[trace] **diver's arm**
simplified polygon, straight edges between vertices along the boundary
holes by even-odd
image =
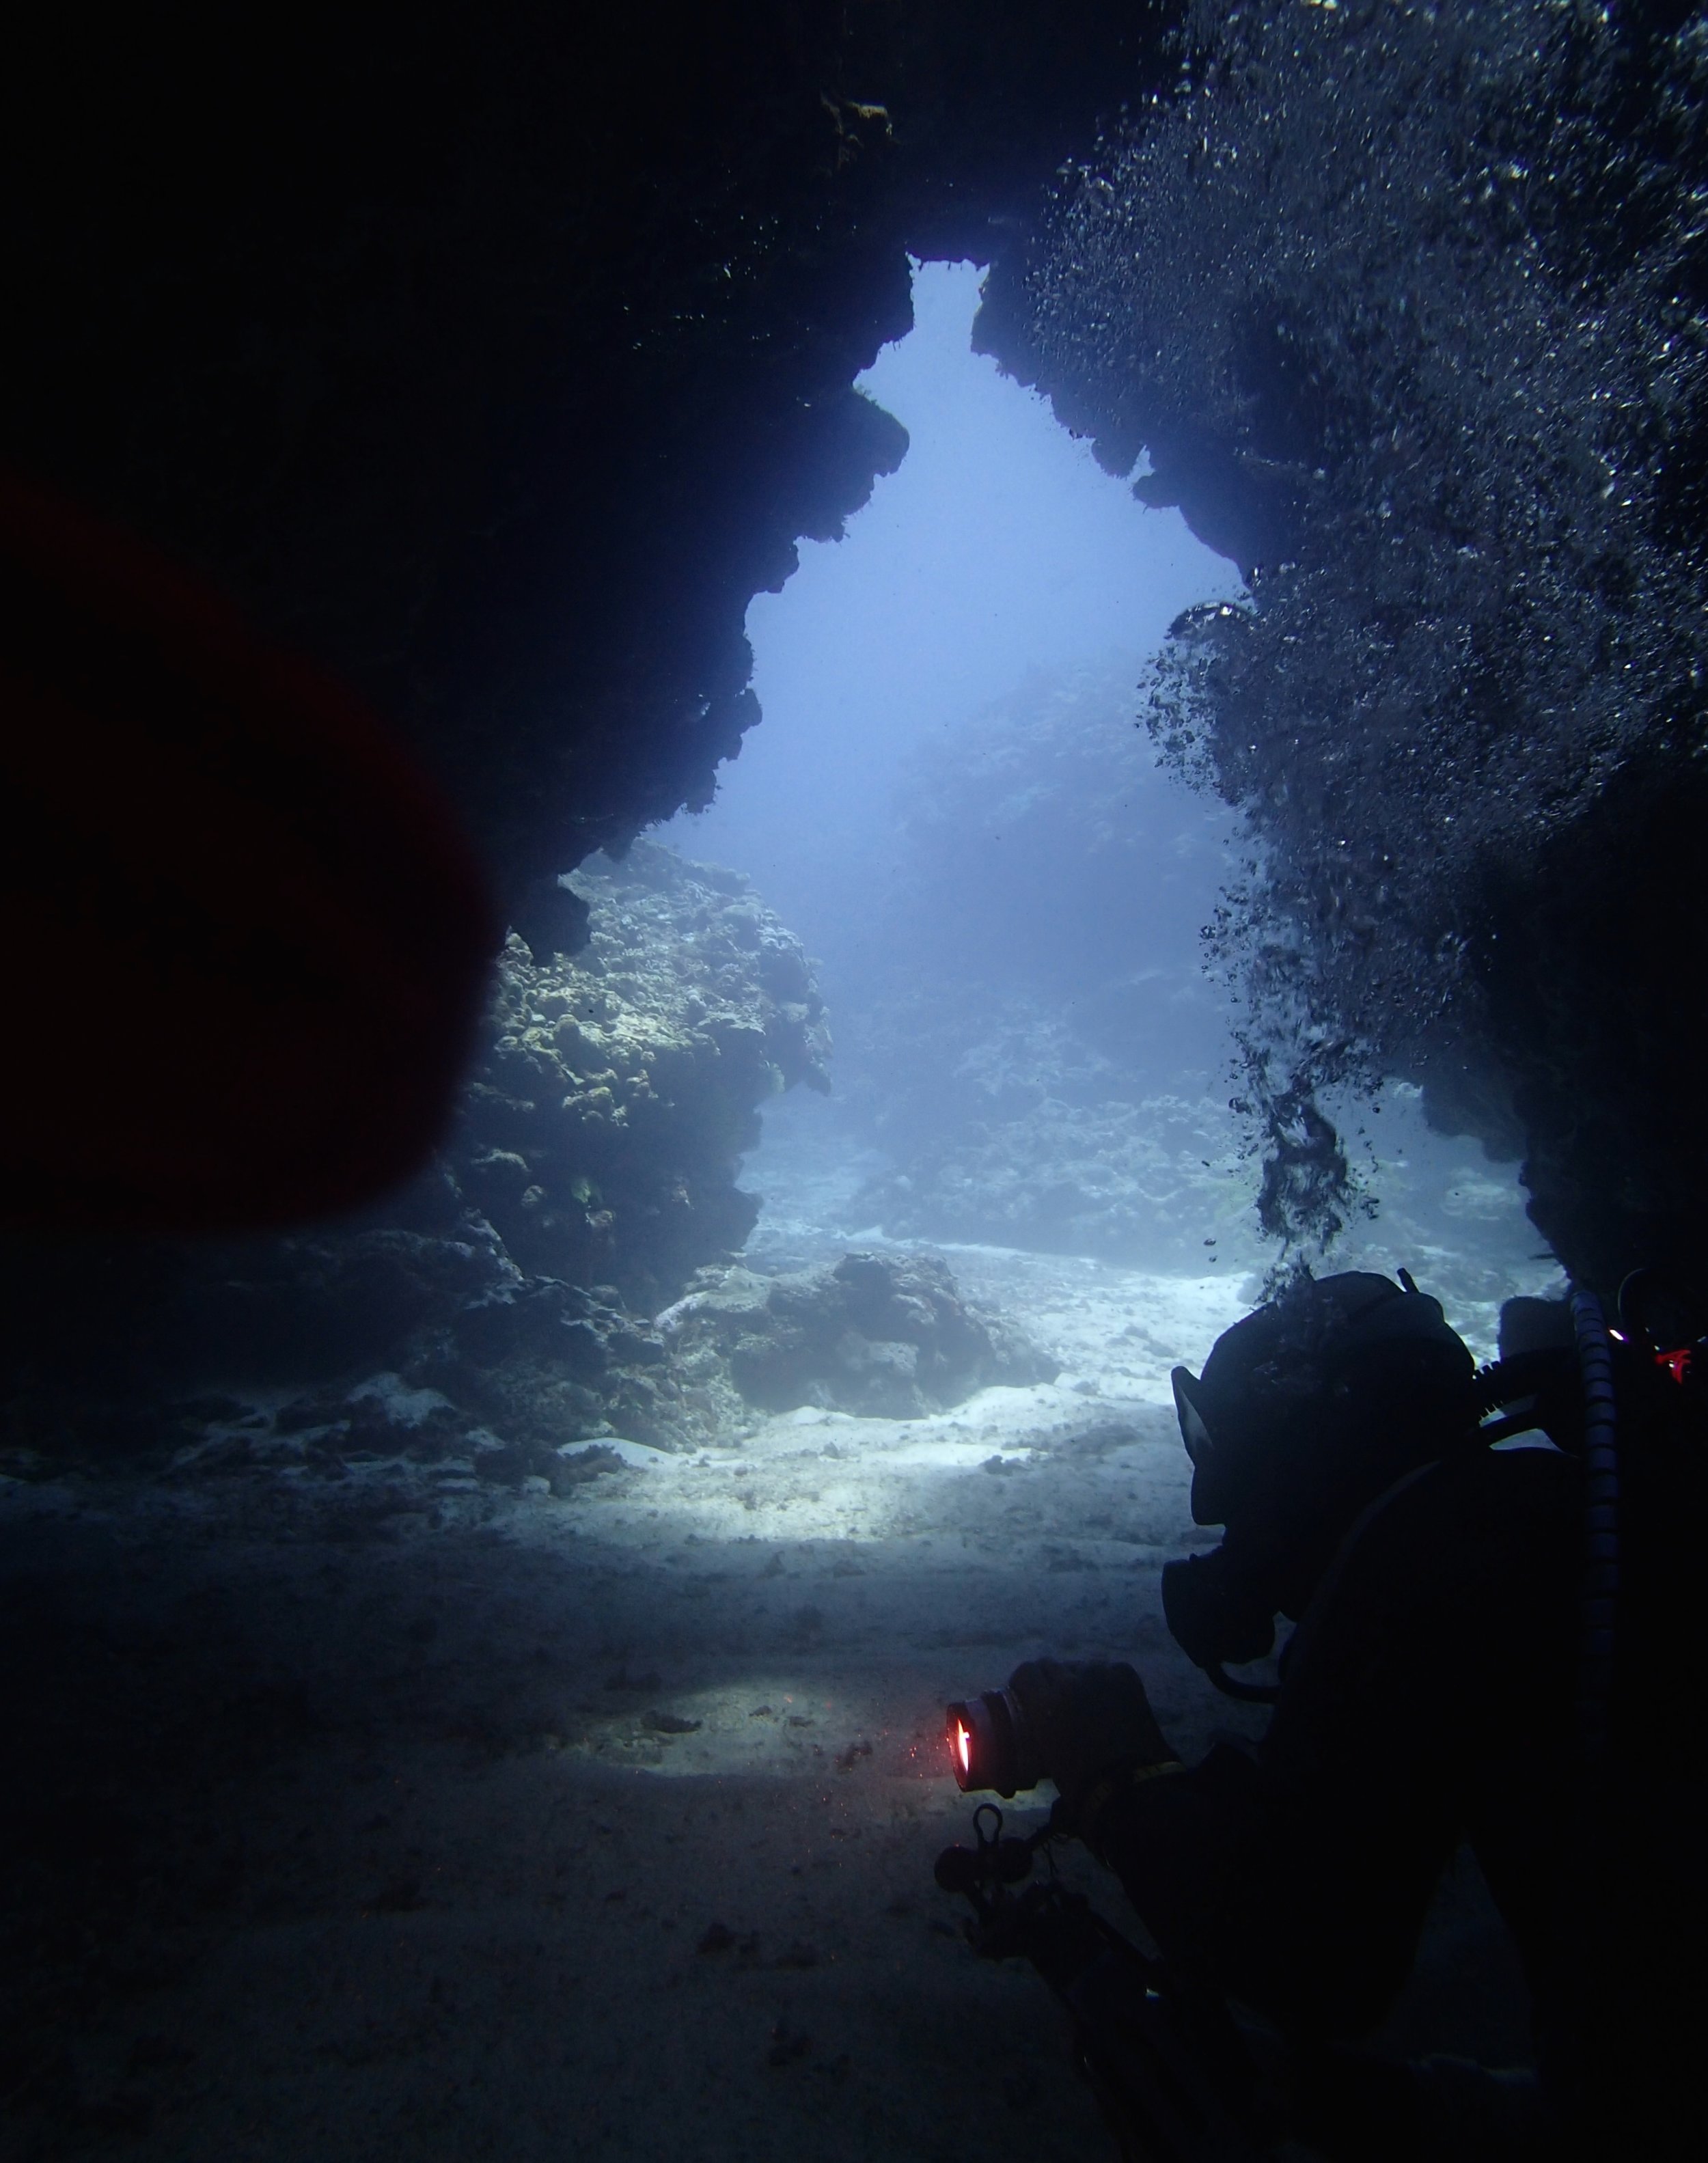
[[[1305,1615],[1271,1726],[1255,1756],[1224,1746],[1178,1777],[1114,1791],[1084,1835],[1113,1869],[1166,1954],[1294,2029],[1353,2038],[1377,2026],[1407,1975],[1424,1914],[1443,1866],[1464,1836],[1481,1841],[1496,1798],[1538,1760],[1569,1696],[1577,1547],[1570,1464],[1555,1458],[1483,1455],[1461,1465],[1437,1467],[1365,1526]]]
[[[1028,1662],[1009,1679],[1043,1765],[1060,1791],[1052,1820],[1057,1830],[1083,1839],[1118,1875],[1173,1967],[1219,1992],[1230,1992],[1277,2015],[1301,2012],[1310,2026],[1353,2033],[1369,2008],[1381,2008],[1402,1979],[1442,1849],[1416,1824],[1402,1827],[1370,1805],[1360,1806],[1356,1833],[1337,1835],[1339,1809],[1361,1782],[1345,1768],[1320,1797],[1278,1768],[1223,1747],[1192,1769],[1183,1766],[1153,1717],[1140,1679],[1130,1666]],[[1416,1800],[1424,1783],[1411,1777],[1397,1790]],[[1381,1821],[1375,1852],[1363,1836]],[[1407,1855],[1425,1858],[1407,1870]]]
[[[1406,1495],[1369,1524],[1323,1585],[1301,1626],[1271,1727],[1255,1754],[1223,1745],[1177,1778],[1113,1792],[1084,1834],[1118,1876],[1166,1956],[1294,2030],[1354,2037],[1378,2024],[1407,1975],[1433,1884],[1459,1837],[1459,1694],[1438,1661],[1432,1582],[1441,1528]]]
[[[1260,1760],[1224,1744],[1176,1777],[1115,1788],[1102,1808],[1087,1815],[1083,1837],[1117,1875],[1164,1955],[1177,1972],[1254,2006],[1288,2031],[1350,2039],[1376,2026],[1406,1978],[1433,1883],[1453,1843],[1450,1834],[1414,1803],[1375,1794],[1361,1780],[1326,1795],[1294,1788]]]

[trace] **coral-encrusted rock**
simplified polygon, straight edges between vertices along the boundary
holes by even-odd
[[[758,1142],[758,1106],[796,1083],[827,1090],[828,1035],[809,962],[799,941],[755,898],[741,875],[690,864],[658,845],[637,843],[627,859],[578,874],[578,890],[591,908],[591,940],[575,956],[537,957],[513,937],[501,961],[492,1049],[478,1071],[451,1161],[458,1184],[525,1270],[573,1281],[614,1284],[637,1306],[653,1307],[678,1291],[695,1267],[740,1249],[757,1216],[757,1202],[735,1185],[739,1155]]]
[[[707,1402],[685,1397],[649,1316],[705,1265],[740,1249],[758,1208],[735,1184],[740,1155],[758,1140],[758,1106],[798,1082],[824,1089],[830,1041],[806,954],[736,874],[689,865],[660,846],[639,844],[630,859],[581,876],[592,940],[576,957],[538,960],[513,939],[502,961],[488,1050],[443,1162],[365,1218],[287,1238],[206,1246],[7,1254],[0,1282],[16,1353],[0,1375],[0,1448],[54,1446],[79,1458],[213,1448],[219,1464],[275,1456],[282,1438],[322,1466],[355,1454],[469,1455],[480,1477],[561,1476],[556,1450],[611,1433],[668,1449],[705,1439]],[[272,1405],[290,1390],[282,1428],[269,1410],[237,1432],[214,1401]]]
[[[1093,150],[1066,164],[1026,244],[995,264],[976,335],[1150,505],[1176,505],[1197,533],[1253,575],[1244,601],[1184,612],[1165,656],[1149,720],[1166,754],[1250,820],[1251,874],[1214,918],[1223,954],[1244,960],[1241,1104],[1267,1155],[1265,1214],[1307,1241],[1325,1238],[1355,1197],[1314,1092],[1386,1069],[1427,1088],[1433,1117],[1524,1161],[1535,1223],[1574,1278],[1611,1296],[1627,1270],[1658,1264],[1702,1288],[1708,1155],[1700,1146],[1700,961],[1708,935],[1699,839],[1708,820],[1708,623],[1700,589],[1708,505],[1708,349],[1700,317],[1701,205],[1708,174],[1708,66],[1700,9],[1579,9],[1524,0],[1469,11],[1389,7],[1374,0],[1281,10],[1213,0],[1192,11],[1191,60],[1170,95],[1135,106]],[[1358,149],[1348,167],[1316,154],[1325,133]]]
[[[480,1301],[464,1303],[432,1336],[419,1340],[406,1371],[411,1382],[437,1389],[497,1429],[515,1448],[524,1469],[550,1469],[533,1458],[565,1443],[612,1432],[668,1449],[699,1440],[699,1428],[684,1411],[681,1391],[668,1369],[668,1350],[659,1333],[598,1293],[552,1280],[531,1279],[516,1272],[493,1284]]]
[[[964,1301],[946,1264],[935,1257],[854,1252],[830,1267],[767,1278],[738,1268],[695,1291],[658,1319],[686,1385],[716,1396],[724,1376],[747,1404],[773,1413],[809,1404],[865,1416],[911,1417],[949,1407],[988,1384],[1025,1385],[1054,1379],[1059,1369],[1010,1324]]]
[[[483,1218],[470,1212],[436,1233],[388,1228],[280,1242],[238,1258],[193,1287],[193,1338],[186,1338],[177,1362],[201,1387],[275,1400],[280,1384],[300,1387],[249,1452],[266,1457],[279,1434],[306,1437],[318,1462],[355,1449],[431,1461],[473,1449],[483,1478],[556,1470],[551,1454],[562,1445],[616,1433],[663,1448],[700,1440],[700,1426],[684,1404],[659,1333],[622,1308],[615,1294],[525,1275]],[[375,1374],[397,1384],[376,1390]]]

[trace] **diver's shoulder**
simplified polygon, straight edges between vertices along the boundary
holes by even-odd
[[[1552,1551],[1578,1553],[1581,1537],[1582,1477],[1577,1460],[1544,1442],[1538,1447],[1459,1451],[1416,1469],[1369,1514],[1348,1562],[1360,1579],[1391,1577],[1396,1586],[1418,1571],[1434,1577],[1450,1555],[1454,1575],[1482,1569],[1498,1574],[1522,1557],[1529,1569]]]

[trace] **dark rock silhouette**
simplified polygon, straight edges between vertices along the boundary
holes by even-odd
[[[206,569],[265,630],[334,668],[399,727],[460,804],[520,931],[538,948],[574,941],[556,875],[709,791],[756,715],[742,619],[752,594],[783,584],[801,537],[831,537],[906,446],[899,427],[851,388],[857,374],[909,322],[908,253],[984,254],[1026,215],[1041,181],[1095,118],[1143,86],[1162,17],[1098,0],[846,7],[817,0],[694,9],[655,0],[615,13],[501,0],[490,6],[295,10],[253,46],[165,23],[104,22],[98,39],[47,15],[24,26],[11,60],[2,254],[16,337],[0,359],[0,456]]]
[[[1708,270],[1695,202],[1707,155],[1699,37],[1666,9],[1588,18],[1521,3],[1439,18],[1349,3],[1281,17],[1204,9],[1179,54],[1180,79],[1066,170],[1034,242],[998,261],[979,336],[1123,474],[1148,449],[1140,500],[1171,504],[1250,575],[1252,603],[1182,617],[1153,716],[1166,750],[1253,820],[1266,869],[1223,929],[1250,960],[1252,1117],[1293,1165],[1275,1191],[1298,1233],[1322,1232],[1344,1207],[1332,1146],[1314,1150],[1320,1177],[1297,1176],[1311,1091],[1385,1068],[1424,1082],[1441,1123],[1525,1157],[1535,1222],[1569,1267],[1606,1287],[1644,1260],[1697,1270],[1708,1166],[1693,1102],[1701,998],[1690,985],[1708,929],[1708,900],[1689,867],[1705,815],[1700,455],[1708,401],[1698,302]]]

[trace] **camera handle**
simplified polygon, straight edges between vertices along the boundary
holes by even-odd
[[[967,1899],[974,1912],[965,1935],[980,1958],[1027,1958],[1065,2005],[1072,2024],[1073,2060],[1092,2088],[1126,2163],[1271,2163],[1271,2146],[1251,2125],[1260,2101],[1260,2076],[1222,1999],[1184,1989],[1162,1963],[1145,1955],[1055,1874],[1050,1827],[1024,1838],[1003,1836],[1001,1810],[987,1802],[974,1815],[975,1847],[955,1845],[939,1856],[935,1874],[942,1889]],[[1026,1883],[1040,1851],[1050,1869],[1045,1882]]]

